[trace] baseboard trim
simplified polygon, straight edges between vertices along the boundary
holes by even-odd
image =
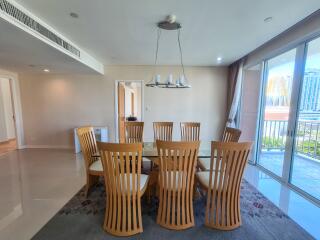
[[[26,145],[22,146],[22,149],[58,149],[71,150],[75,149],[71,146],[55,145]]]

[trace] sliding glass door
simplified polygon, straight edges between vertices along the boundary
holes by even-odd
[[[295,142],[292,162],[291,177],[291,183],[316,198],[320,199],[320,38],[307,43],[307,51],[304,72],[299,101],[299,105],[296,124],[295,137]]]
[[[290,185],[300,192],[316,201],[320,201],[320,38],[304,43],[295,48],[265,61],[264,62],[264,68],[262,89],[260,105],[260,119],[258,129],[257,156],[257,164],[267,170],[280,180]]]
[[[292,50],[284,53],[265,62],[264,86],[262,104],[262,109],[261,116],[262,120],[260,124],[260,136],[259,141],[260,145],[258,155],[259,153],[259,164],[263,167],[281,178],[283,171],[287,142],[289,114],[291,109],[292,89],[295,69],[296,49]]]

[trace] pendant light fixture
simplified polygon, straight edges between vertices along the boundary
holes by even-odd
[[[188,84],[183,62],[183,57],[180,38],[180,32],[182,27],[180,23],[176,22],[176,16],[174,15],[169,15],[165,20],[158,23],[157,26],[158,29],[157,34],[157,41],[156,46],[155,59],[154,63],[155,73],[151,81],[146,84],[147,87],[168,88],[178,89],[183,88],[188,88],[192,87]],[[175,31],[177,31],[177,39],[180,56],[181,73],[180,74],[174,82],[173,75],[172,73],[168,74],[166,81],[162,82],[161,79],[161,75],[157,73],[156,72],[157,63],[158,59],[159,44],[162,30]]]

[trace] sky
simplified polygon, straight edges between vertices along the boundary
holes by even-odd
[[[290,57],[291,62],[286,61],[286,63],[272,67],[269,70],[269,76],[281,75],[284,76],[291,76],[293,75],[294,67],[294,57]],[[308,56],[307,59],[305,68],[306,70],[311,69],[319,69],[320,71],[320,50],[318,54],[313,54]]]

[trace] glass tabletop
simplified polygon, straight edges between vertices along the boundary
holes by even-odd
[[[153,142],[144,142],[143,145],[143,151],[142,156],[145,157],[157,157],[158,155],[157,149],[155,143]],[[198,157],[205,158],[210,158],[211,154],[211,142],[201,142],[198,154]],[[99,157],[101,153],[97,152],[92,155],[92,157]]]
[[[144,142],[143,145],[143,154],[142,152],[143,157],[157,157],[158,155],[157,149],[155,143],[153,142]],[[206,158],[210,158],[211,154],[211,142],[201,142],[200,145],[198,156],[199,157]]]

